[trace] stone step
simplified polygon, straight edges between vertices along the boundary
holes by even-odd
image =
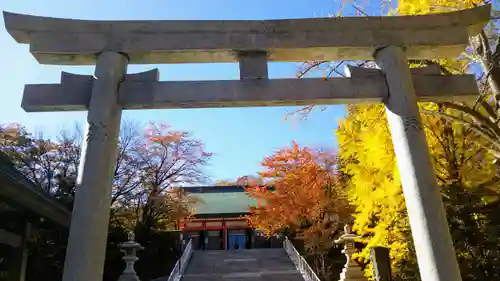
[[[295,270],[295,267],[284,250],[280,249],[272,249],[274,250],[256,251],[231,251],[214,253],[206,252],[194,252],[187,269],[186,273],[198,274],[207,272],[220,274],[240,272],[253,272],[271,270],[277,271],[290,270]]]
[[[194,251],[191,259],[181,280],[184,281],[193,281],[197,280],[212,281],[220,280],[235,281],[239,280],[244,281],[303,281],[304,279],[296,269],[293,263],[289,258],[287,253],[282,249],[257,249],[241,250],[219,251]]]
[[[217,281],[221,280],[230,281],[275,281],[304,281],[303,277],[296,271],[264,271],[262,272],[253,272],[225,274],[226,275],[209,273],[203,274],[186,274],[182,277],[181,281],[197,281],[201,280],[206,281]]]
[[[200,274],[204,273],[209,272],[217,274],[227,274],[234,273],[249,272],[253,272],[269,270],[276,270],[280,271],[295,270],[295,266],[276,266],[272,267],[266,266],[268,267],[258,266],[251,266],[247,265],[245,266],[241,266],[239,267],[235,266],[229,267],[225,269],[218,267],[211,270],[210,267],[205,267],[201,268],[198,270],[193,270],[191,269],[186,272],[188,274]]]
[[[286,255],[286,252],[281,248],[273,249],[257,249],[235,250],[219,250],[197,251],[193,251],[196,253],[202,253],[206,257],[217,257],[221,256],[230,257],[252,256],[257,257],[261,257],[265,256],[266,257],[281,256]]]

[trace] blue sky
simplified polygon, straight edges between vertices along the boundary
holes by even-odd
[[[243,175],[253,174],[260,170],[260,161],[281,147],[289,145],[293,139],[302,145],[324,147],[336,146],[334,132],[339,120],[345,113],[344,106],[333,106],[326,112],[313,114],[307,121],[283,121],[286,112],[295,110],[295,107],[173,110],[153,110],[125,111],[124,118],[135,121],[146,122],[150,120],[169,123],[174,129],[188,131],[205,142],[207,150],[214,153],[213,160],[206,173],[213,179],[234,179]],[[223,19],[269,19],[325,17],[338,11],[344,0],[304,0],[300,1],[292,0],[186,0],[182,1],[158,0],[133,1],[129,0],[43,0],[0,0],[0,8],[6,11],[44,16],[83,19],[116,20],[149,19],[163,20],[200,19],[206,20]],[[3,91],[0,106],[0,123],[17,122],[27,126],[31,132],[41,132],[48,137],[54,137],[61,129],[70,128],[76,123],[83,124],[87,112],[26,113],[20,107],[20,103],[24,84],[43,83],[58,83],[61,70],[77,73],[89,74],[93,73],[93,67],[68,67],[39,65],[29,52],[28,46],[15,43],[2,25],[0,29],[0,47],[2,51],[2,65],[0,74]],[[179,64],[175,65],[130,65],[128,69],[129,74],[158,67],[161,73],[160,80],[217,80],[238,79],[239,71],[236,64]],[[271,78],[294,77],[299,68],[299,63],[270,63],[269,72]],[[378,3],[368,8],[371,14],[380,14]],[[352,15],[356,11],[349,5],[344,11],[344,15]]]

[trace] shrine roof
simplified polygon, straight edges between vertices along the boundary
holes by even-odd
[[[69,227],[71,218],[71,212],[66,208],[52,196],[46,193],[25,177],[18,171],[14,167],[8,156],[1,152],[0,153],[0,197],[1,201],[6,200],[7,205],[11,205],[17,209],[21,209],[53,221],[62,226]]]
[[[240,186],[218,186],[216,187],[199,187],[185,188],[185,191],[195,198],[199,200],[195,205],[193,213],[196,215],[223,214],[243,214],[249,212],[248,207],[257,205],[257,201],[249,196],[244,190],[244,187]]]

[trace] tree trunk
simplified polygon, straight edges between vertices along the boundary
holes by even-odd
[[[500,116],[500,111],[499,113],[500,107],[500,68],[497,63],[491,62],[490,65],[491,69],[487,80],[490,88],[495,97],[496,100],[497,116]],[[484,70],[487,71],[487,69]],[[484,68],[484,63],[483,66]]]

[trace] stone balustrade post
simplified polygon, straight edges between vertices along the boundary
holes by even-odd
[[[372,247],[370,250],[370,259],[372,264],[373,278],[376,281],[392,281],[392,276],[390,256],[390,252],[389,248],[383,247]]]

